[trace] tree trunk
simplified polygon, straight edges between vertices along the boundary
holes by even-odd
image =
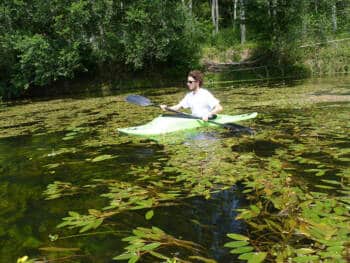
[[[271,0],[270,4],[270,8],[273,10],[269,11],[272,13],[272,20],[271,18],[272,23],[271,23],[273,35],[273,39],[275,39],[277,36],[277,27],[276,29],[277,21],[277,1],[279,0]]]
[[[336,16],[337,11],[336,7],[336,3],[333,3],[332,8],[332,19],[333,31],[336,32],[337,30],[337,14]]]
[[[275,19],[277,16],[277,1],[279,0],[273,0],[272,3],[273,15]]]
[[[218,1],[220,0],[216,0],[216,32],[220,31],[219,30],[219,5]]]
[[[240,23],[241,39],[241,44],[244,44],[246,41],[246,32],[245,15],[245,9],[244,0],[240,0]]]
[[[214,30],[213,34],[217,34],[219,30],[219,15],[218,4],[218,0],[212,0],[212,6],[211,10],[213,26],[214,26]]]
[[[233,18],[235,22],[237,19],[237,4],[238,0],[234,0],[234,4],[233,2],[234,6],[234,9]]]
[[[315,7],[315,12],[317,15],[318,11],[318,0],[316,0],[314,1]]]

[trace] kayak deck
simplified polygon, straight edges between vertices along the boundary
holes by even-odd
[[[160,116],[154,119],[150,122],[143,125],[125,128],[118,128],[118,131],[125,134],[145,136],[158,135],[182,130],[193,129],[198,127],[217,126],[216,124],[197,119],[186,118],[179,116],[164,116],[160,115]],[[258,115],[255,111],[254,113],[243,114],[239,115],[224,115],[218,114],[216,118],[212,121],[223,124],[226,123],[231,123],[254,118]]]

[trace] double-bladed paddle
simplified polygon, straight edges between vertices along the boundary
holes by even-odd
[[[251,128],[240,125],[233,123],[224,123],[226,124],[216,122],[212,120],[208,120],[208,122],[225,128],[231,131],[232,132],[240,132],[238,133],[246,132],[250,134],[254,134],[255,132]],[[140,106],[153,106],[158,108],[161,106],[158,104],[153,103],[150,99],[139,95],[130,95],[126,97],[126,101]],[[171,109],[172,108],[166,107],[165,110],[175,113],[177,113],[179,117],[189,118],[194,119],[202,120],[202,118],[194,116],[190,114]]]

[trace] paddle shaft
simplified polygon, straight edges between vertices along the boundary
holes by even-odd
[[[225,128],[232,130],[232,128],[244,130],[250,132],[250,133],[254,131],[253,130],[247,127],[240,125],[232,123],[226,124],[216,122],[212,120],[208,120],[208,122]],[[190,114],[182,112],[172,109],[169,107],[165,107],[165,110],[175,113],[185,116],[188,118],[202,120],[202,118],[194,116]],[[160,105],[151,104],[154,105],[152,106],[159,107]]]

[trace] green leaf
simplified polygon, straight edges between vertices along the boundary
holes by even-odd
[[[142,248],[145,244],[141,241],[143,240],[136,240],[138,241],[134,242],[130,245],[124,248],[124,249],[129,251],[130,253],[131,251],[134,252],[140,250],[140,248]]]
[[[98,162],[114,158],[116,158],[111,155],[107,155],[109,154],[105,155],[101,155],[97,157],[95,157],[95,158],[90,161],[92,162]]]
[[[164,231],[157,227],[153,226],[152,225],[152,230],[155,234],[162,235],[164,234]]]
[[[131,241],[137,240],[140,238],[136,236],[128,236],[130,237],[123,238],[122,241],[129,242],[133,242]]]
[[[154,215],[154,211],[153,210],[149,210],[145,215],[146,220],[150,220]]]
[[[274,222],[274,221],[267,219],[264,220],[270,228],[279,232],[283,232],[283,231],[282,227],[279,224]]]
[[[125,260],[130,258],[136,255],[134,254],[136,253],[125,253],[120,255],[119,255],[113,258],[115,260]]]
[[[57,228],[60,228],[70,225],[70,222],[69,221],[65,221],[63,222],[58,225],[57,224]]]
[[[256,206],[254,205],[250,205],[250,209],[255,213],[253,214],[257,214],[256,215],[260,213],[260,209]]]
[[[217,261],[212,259],[207,258],[200,256],[191,256],[188,258],[193,259],[206,263],[217,263]]]
[[[255,215],[257,214],[255,214],[251,211],[250,210],[242,209],[244,211],[242,212],[236,216],[236,220],[245,219],[249,219],[257,216]]]
[[[340,246],[344,245],[345,241],[333,240],[320,239],[316,240],[319,241],[319,242],[328,246]]]
[[[153,251],[149,251],[149,253],[155,257],[166,260],[169,259],[169,258],[157,252]]]
[[[82,233],[87,231],[93,228],[94,224],[94,222],[90,222],[90,223],[86,225],[80,229],[79,233]]]
[[[103,223],[103,218],[98,218],[100,219],[95,220],[93,224],[92,228],[96,229],[98,227]]]
[[[129,259],[128,262],[129,263],[134,263],[138,261],[140,257],[141,256],[135,255]]]
[[[319,259],[319,256],[315,255],[308,255],[304,256],[301,256],[295,257],[294,256],[293,261],[298,263],[309,262],[314,262],[314,261]]]
[[[226,235],[228,236],[228,237],[235,240],[245,241],[249,240],[249,238],[243,235],[232,233],[230,233]]]
[[[248,261],[248,263],[258,263],[263,262],[267,255],[267,253],[265,252],[254,252],[250,253],[246,253],[239,256],[239,259],[243,259]]]
[[[334,252],[342,253],[345,248],[344,246],[331,246],[327,248],[327,251]]]
[[[299,248],[301,249],[297,249],[294,251],[298,254],[302,254],[304,255],[306,254],[310,254],[315,253],[315,250],[314,250],[310,248]]]
[[[72,211],[69,211],[68,214],[72,217],[80,217],[80,214],[76,212]]]
[[[142,247],[141,250],[145,251],[154,250],[154,249],[159,247],[160,245],[161,247],[161,243],[157,242],[153,242],[155,243],[148,244]]]
[[[341,182],[333,180],[329,180],[323,179],[324,180],[320,180],[326,183],[337,185],[341,185]]]
[[[245,246],[249,244],[249,242],[245,241],[234,241],[226,243],[225,243],[224,247],[232,248]]]
[[[315,187],[322,189],[336,189],[336,188],[332,186],[322,185],[315,185]]]
[[[341,259],[343,257],[341,253],[337,252],[332,252],[328,251],[324,252],[319,252],[318,255],[322,258],[330,258],[334,260],[330,262],[335,262],[335,259],[337,259],[336,263],[340,262],[339,259]]]
[[[230,251],[231,254],[241,254],[253,251],[254,249],[253,247],[249,246],[246,246],[242,247],[236,248]]]

